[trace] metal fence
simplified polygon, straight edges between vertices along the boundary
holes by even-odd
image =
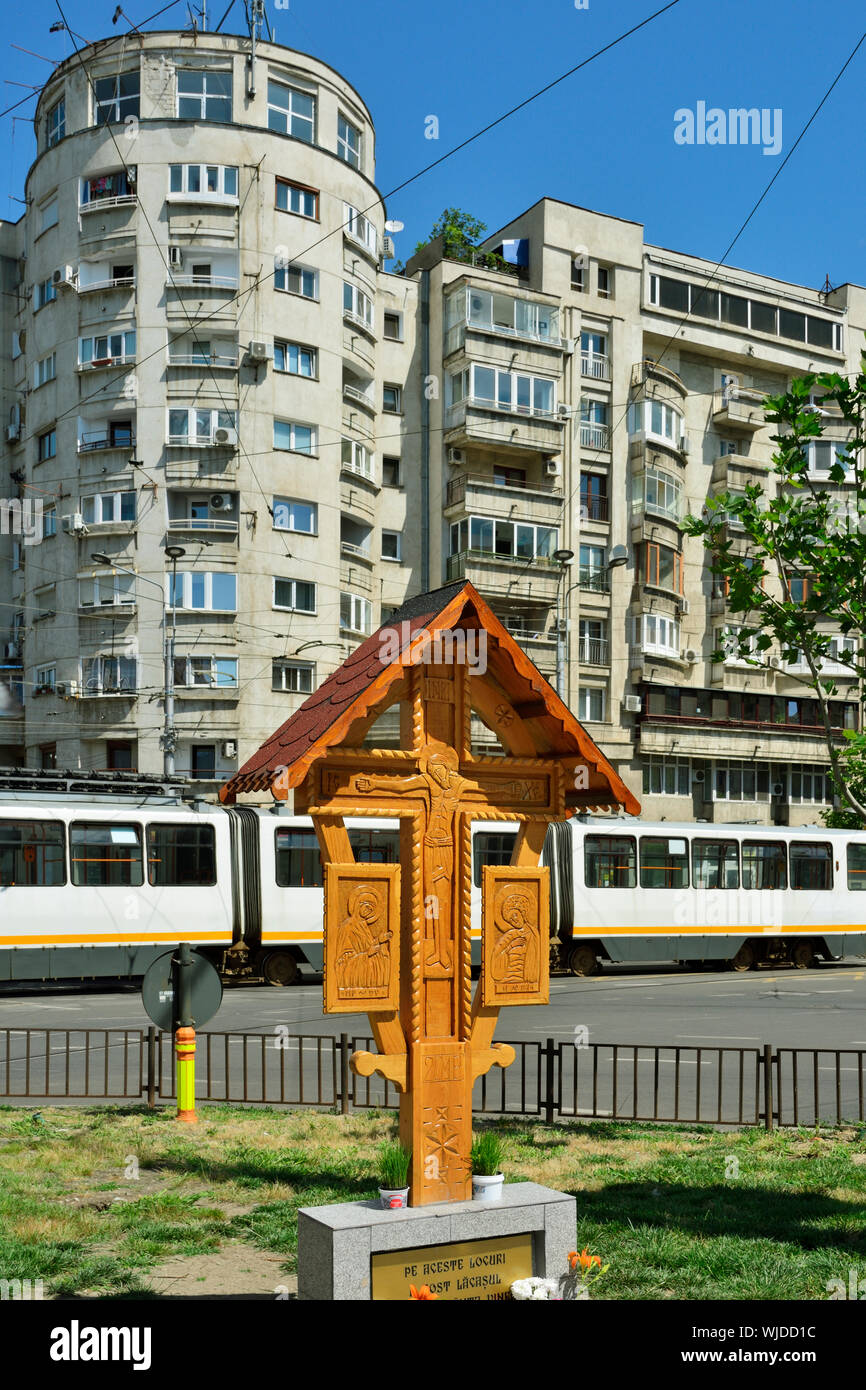
[[[474,1084],[473,1109],[478,1114],[542,1117],[545,1121],[589,1118],[730,1125],[796,1126],[866,1121],[866,1049],[751,1048],[621,1044],[576,1045],[550,1039],[514,1042],[515,1062],[507,1069],[494,1068]],[[197,1101],[277,1106],[318,1106],[343,1111],[397,1107],[398,1091],[380,1076],[361,1077],[351,1071],[350,1056],[357,1049],[373,1050],[372,1039],[356,1036],[201,1032],[197,1035],[196,1090]],[[144,1101],[152,1107],[175,1098],[175,1065],[171,1035],[156,1030],[104,1029],[0,1029],[0,1100],[89,1100]]]

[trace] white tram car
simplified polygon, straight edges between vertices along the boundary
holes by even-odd
[[[108,774],[7,774],[0,777],[0,981],[63,980],[141,976],[157,955],[184,939],[210,957],[226,977],[262,978],[274,985],[290,984],[303,966],[322,967],[322,867],[310,818],[283,814],[281,808],[230,807],[183,799],[186,789],[166,788],[159,780]],[[602,961],[709,961],[744,969],[764,961],[788,961],[800,967],[866,950],[866,833],[748,826],[652,824],[641,820],[580,817],[550,826],[541,860],[551,869],[551,965],[581,975],[596,973]],[[478,821],[473,824],[472,943],[475,963],[479,957],[481,872],[484,864],[509,864],[517,824]],[[367,817],[346,821],[355,856],[361,862],[396,862],[399,856],[398,822]]]

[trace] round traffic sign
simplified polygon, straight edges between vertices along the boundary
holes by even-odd
[[[175,957],[180,958],[177,947],[158,956],[148,969],[142,981],[142,1003],[153,1023],[163,1031],[173,1031],[177,1021],[176,976],[180,966],[172,963]],[[209,1021],[221,1006],[222,986],[218,972],[206,958],[190,950],[190,965],[185,967],[189,972],[191,1026],[199,1027]]]

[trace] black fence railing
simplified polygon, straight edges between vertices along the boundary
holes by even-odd
[[[866,1049],[745,1048],[623,1044],[573,1044],[552,1039],[514,1042],[515,1060],[507,1069],[494,1068],[475,1082],[472,1110],[480,1114],[542,1117],[546,1120],[588,1118],[729,1125],[801,1126],[866,1122]],[[272,1033],[200,1032],[197,1037],[196,1092],[198,1102],[359,1110],[396,1108],[400,1099],[395,1086],[381,1077],[356,1075],[349,1065],[353,1051],[373,1049],[367,1037],[293,1034],[279,1029]],[[152,1107],[175,1099],[175,1062],[171,1035],[151,1029],[7,1029],[0,1029],[0,1100],[144,1100]]]

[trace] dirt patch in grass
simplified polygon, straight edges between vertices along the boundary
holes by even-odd
[[[161,1298],[237,1298],[267,1300],[296,1298],[297,1294],[297,1276],[285,1273],[281,1256],[261,1251],[248,1243],[229,1243],[214,1253],[196,1256],[175,1256],[152,1268],[144,1277],[143,1282],[147,1291]]]

